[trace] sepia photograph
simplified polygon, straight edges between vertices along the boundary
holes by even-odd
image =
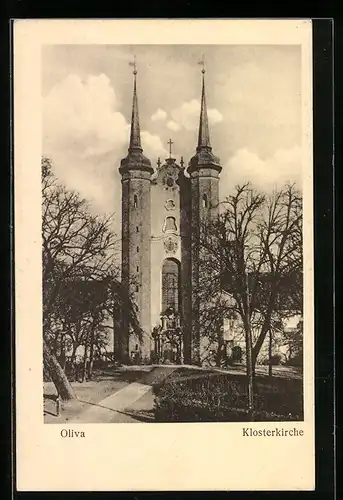
[[[46,423],[193,422],[282,421],[303,420],[303,283],[301,117],[301,47],[292,45],[169,46],[53,45],[42,48],[42,213],[44,416]]]
[[[312,127],[312,24],[306,20],[40,20],[17,20],[14,25],[15,314],[17,487],[19,491],[184,491],[314,490],[314,434],[313,144]]]

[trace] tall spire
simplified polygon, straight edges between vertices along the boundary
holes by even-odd
[[[202,83],[201,106],[198,139],[198,143],[196,149],[196,153],[189,161],[188,173],[192,173],[200,168],[210,168],[220,172],[222,168],[220,165],[220,161],[218,157],[213,154],[210,141],[208,117],[205,90],[205,68],[204,55],[199,62],[202,66]]]
[[[133,100],[132,109],[130,138],[129,151],[136,150],[141,150],[142,152],[141,144],[140,129],[138,108],[137,89],[136,80],[137,76],[136,59],[134,56],[134,62],[129,64],[134,67],[133,73],[134,77]]]
[[[202,148],[211,148],[209,132],[207,109],[205,90],[205,69],[203,66],[202,73],[202,89],[201,104],[200,121],[199,125],[198,144],[197,149]]]
[[[134,56],[134,61],[128,64],[133,67],[134,82],[133,93],[133,97],[131,121],[130,139],[127,157],[121,159],[119,171],[121,174],[125,174],[129,170],[137,170],[146,171],[152,174],[154,170],[151,166],[150,160],[143,155],[143,150],[141,144],[140,128],[138,108],[137,89],[137,85],[136,81],[137,77],[136,59]]]

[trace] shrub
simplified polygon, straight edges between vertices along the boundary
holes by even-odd
[[[302,367],[303,365],[303,354],[302,352],[298,354],[291,358],[287,361],[287,365],[297,367]]]
[[[157,353],[154,351],[152,351],[151,354],[151,364],[157,364],[159,360]]]
[[[278,365],[283,364],[284,359],[282,354],[281,353],[277,353],[277,354],[272,355],[270,359],[269,360],[269,356],[265,356],[261,358],[258,360],[260,365],[268,366],[270,364],[274,366]]]
[[[170,421],[180,421],[184,422],[191,421],[242,421],[249,420],[247,409],[247,388],[246,377],[241,375],[213,374],[190,375],[182,377],[174,372],[165,383],[154,388],[155,398],[155,418],[157,422]],[[280,420],[300,420],[302,416],[302,388],[300,380],[278,379],[269,380],[265,377],[257,377],[255,385],[255,420],[265,421]]]
[[[270,361],[271,365],[279,365],[281,364],[282,356],[280,354],[276,354],[272,356],[271,355]]]

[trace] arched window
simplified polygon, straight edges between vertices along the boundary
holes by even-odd
[[[180,266],[179,262],[173,259],[168,258],[164,261],[162,269],[162,312],[164,313],[167,308],[172,307],[176,312],[179,311],[180,278]]]
[[[208,208],[208,199],[207,194],[204,194],[202,198],[202,204],[203,208]]]
[[[134,195],[134,208],[137,208],[138,206],[138,199],[137,195]]]
[[[173,217],[167,216],[169,217],[166,217],[163,229],[164,232],[169,231],[177,232],[177,227],[175,218]]]

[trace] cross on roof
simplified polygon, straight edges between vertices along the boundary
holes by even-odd
[[[171,148],[172,150],[172,144],[174,144],[174,143],[170,138],[167,144],[169,145],[169,149],[170,159],[171,157],[171,152],[172,154]]]

